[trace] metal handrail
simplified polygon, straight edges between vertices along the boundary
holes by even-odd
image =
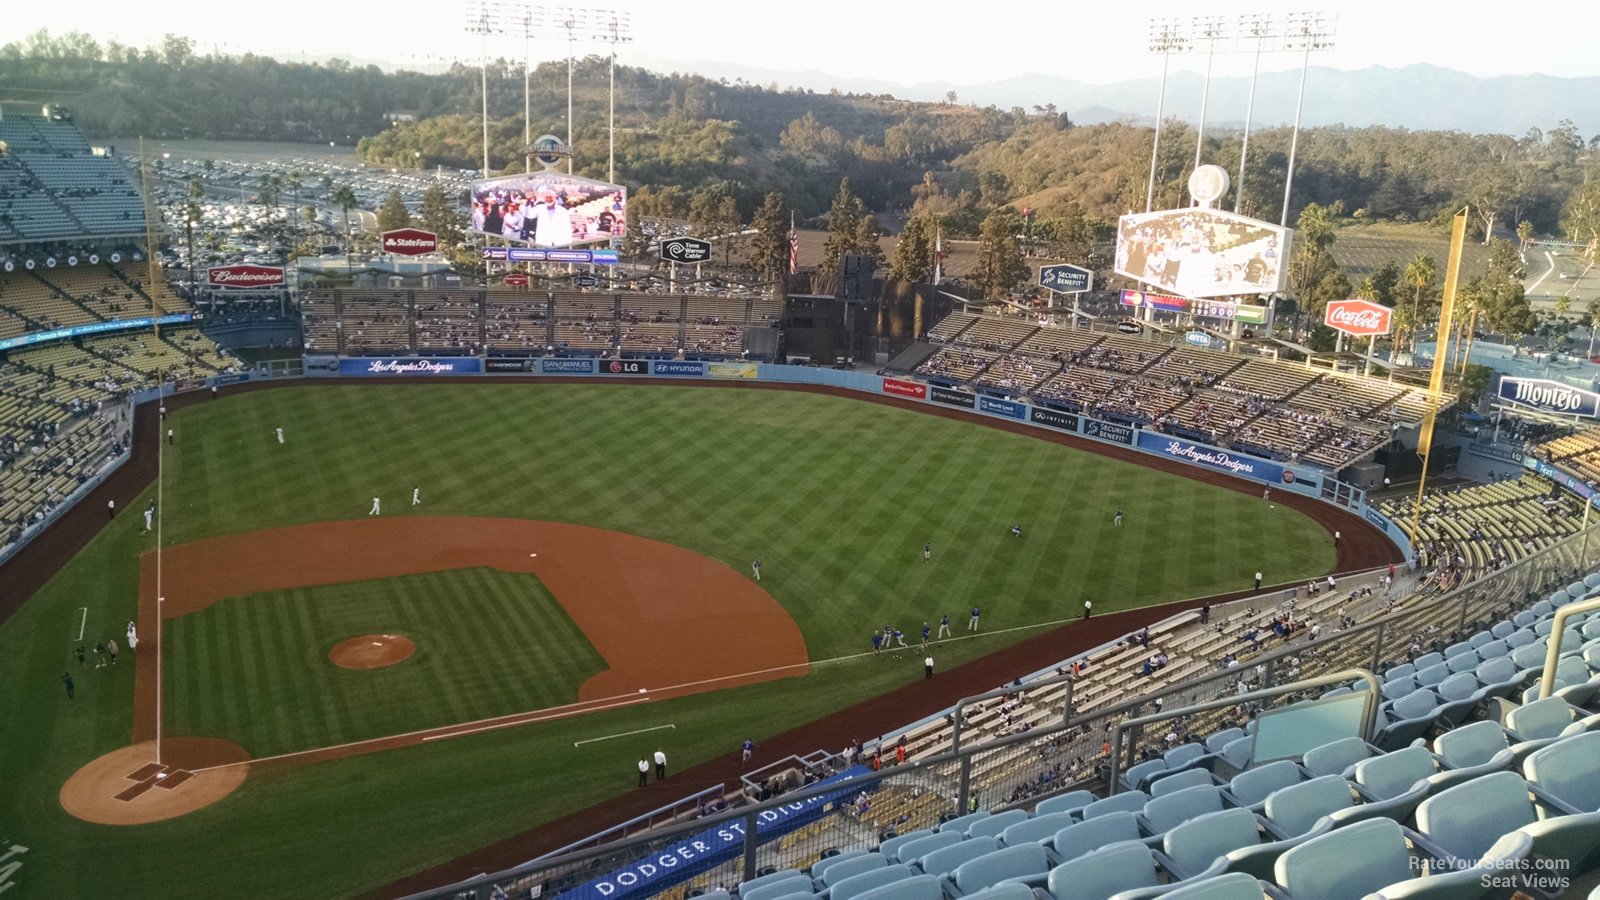
[[[1364,709],[1362,739],[1370,741],[1374,735],[1380,686],[1377,676],[1368,669],[1353,668],[1295,681],[1284,685],[1252,691],[1241,695],[1204,702],[1122,721],[1114,726],[1112,734],[1112,745],[1107,787],[1108,796],[1118,793],[1118,770],[1123,736],[1126,731],[1156,722],[1215,709],[1230,707],[1257,699],[1266,699],[1332,684],[1338,684],[1357,679],[1366,681],[1370,689]]]
[[[1555,679],[1561,653],[1566,620],[1573,615],[1600,609],[1600,596],[1568,604],[1557,609],[1553,619],[1540,685],[1540,700],[1552,696],[1555,689]]]

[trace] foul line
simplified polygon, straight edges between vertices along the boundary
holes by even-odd
[[[584,744],[602,741],[621,737],[630,736],[661,730],[670,729],[676,730],[675,724],[670,723],[668,724],[627,732],[608,735],[574,742],[573,746],[576,748]]]
[[[83,614],[80,620],[80,627],[76,641],[76,643],[81,643],[85,632],[88,608],[86,607],[80,609]]]

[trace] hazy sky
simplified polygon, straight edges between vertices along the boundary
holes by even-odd
[[[770,2],[619,0],[605,7],[630,13],[634,40],[620,49],[619,61],[656,68],[725,70],[730,65],[781,71],[811,71],[904,84],[934,80],[970,85],[1033,72],[1094,82],[1158,75],[1160,61],[1147,50],[1150,18],[1217,15],[1232,23],[1242,14],[1269,11],[1263,5],[1220,2],[1201,4],[1156,0],[1141,4],[1003,3],[992,6],[840,0]],[[9,42],[44,26],[55,32],[77,30],[142,46],[170,31],[193,37],[201,51],[334,55],[437,71],[454,58],[477,59],[481,40],[464,34],[467,2],[332,3],[309,0],[280,0],[254,7],[178,0],[151,6],[118,0],[79,0],[70,4],[11,3],[0,27],[0,42]],[[1314,57],[1317,64],[1347,69],[1426,62],[1483,76],[1538,73],[1563,76],[1600,76],[1594,49],[1600,42],[1600,21],[1565,6],[1527,14],[1510,11],[1483,14],[1459,5],[1452,16],[1439,16],[1438,5],[1417,0],[1331,0],[1321,8],[1337,11],[1337,47]],[[1248,73],[1248,55],[1219,55],[1214,66],[1218,75]],[[534,58],[564,58],[565,42],[535,42]],[[1299,58],[1275,53],[1263,59],[1263,70],[1293,68]],[[1205,54],[1193,54],[1173,66],[1203,69]],[[490,50],[520,57],[521,38]]]

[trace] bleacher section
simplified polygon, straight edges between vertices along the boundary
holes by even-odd
[[[680,353],[697,358],[737,358],[745,353],[745,329],[777,322],[782,299],[571,291],[550,293],[500,290],[424,291],[320,290],[303,291],[300,313],[308,352],[383,355],[411,352],[442,354],[542,355],[549,347],[566,354],[674,356]]]
[[[1409,421],[1422,403],[1419,388],[1335,373],[1320,373],[1292,364],[1161,345],[1124,336],[1067,329],[1020,320],[956,312],[936,324],[927,334],[936,351],[916,366],[912,373],[945,384],[970,384],[979,389],[1171,433],[1282,461],[1311,462],[1338,470],[1380,447],[1387,440],[1390,415]]]
[[[1600,482],[1600,428],[1591,428],[1549,440],[1535,446],[1532,451],[1537,458],[1553,463],[1577,476],[1592,485]]]
[[[119,157],[95,154],[74,124],[39,117],[7,115],[0,123],[0,144],[5,148],[0,157],[0,242],[49,241],[69,238],[142,237],[145,229],[144,205],[132,173]]]
[[[129,394],[156,388],[159,377],[172,381],[200,378],[223,371],[233,364],[200,332],[188,329],[156,335],[146,331],[13,351],[0,367],[0,549],[23,539],[25,530],[45,520],[71,493],[122,454],[127,446],[129,422],[123,401]]]
[[[1549,480],[1530,474],[1519,479],[1432,493],[1423,498],[1420,516],[1414,527],[1415,498],[1392,499],[1380,503],[1380,511],[1401,526],[1424,559],[1435,560],[1450,569],[1462,569],[1474,572],[1491,571],[1536,552],[1555,540],[1578,531],[1583,517],[1581,504],[1570,495],[1557,490]]]

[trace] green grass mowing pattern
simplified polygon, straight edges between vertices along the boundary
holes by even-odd
[[[1257,568],[1272,582],[1308,576],[1333,564],[1332,540],[1310,520],[1286,507],[1268,511],[1258,498],[1016,435],[856,401],[798,393],[581,385],[320,387],[252,394],[184,411],[170,465],[169,541],[179,543],[219,532],[363,516],[374,494],[385,498],[387,514],[407,514],[411,487],[421,486],[426,514],[492,515],[578,522],[669,541],[746,570],[757,556],[764,561],[764,587],[796,614],[814,659],[859,651],[877,625],[919,626],[922,619],[979,605],[995,626],[1069,617],[1089,598],[1102,610],[1248,587]],[[934,564],[919,558],[924,541],[934,544]],[[280,447],[271,436],[280,424],[289,442]],[[1121,507],[1126,524],[1112,528],[1112,512]],[[1008,532],[1018,522],[1025,527],[1020,541]]]
[[[232,397],[177,412],[166,497],[167,539],[174,544],[224,532],[363,516],[375,492],[399,515],[413,485],[422,486],[426,514],[500,515],[581,522],[664,539],[746,568],[756,554],[765,561],[764,587],[796,613],[814,659],[866,650],[872,628],[890,620],[905,627],[947,609],[955,620],[975,601],[984,606],[987,628],[1075,615],[1088,594],[1100,610],[1243,587],[1258,566],[1274,581],[1310,577],[1333,563],[1331,539],[1298,513],[1259,500],[1017,435],[852,400],[786,392],[576,385],[302,387]],[[676,771],[921,677],[916,654],[819,666],[808,676],[304,767],[262,770],[230,799],[191,816],[134,829],[88,825],[66,816],[55,798],[64,779],[89,759],[126,743],[131,729],[132,666],[79,679],[79,698],[69,705],[59,683],[82,605],[90,607],[89,634],[117,635],[133,613],[141,521],[122,515],[0,631],[0,836],[31,848],[17,879],[23,896],[79,896],[113,883],[121,896],[161,898],[237,895],[349,896],[633,787],[637,756],[661,746]],[[1028,635],[1024,632],[944,645],[935,650],[942,671]],[[667,723],[676,730],[573,748],[572,741]],[[1109,524],[1116,505],[1128,516],[1120,533]],[[923,565],[919,548],[934,543],[935,562]],[[277,446],[271,429],[282,425],[290,443]],[[1027,531],[1019,541],[1005,531],[1018,520]],[[682,783],[683,795],[707,785]]]
[[[169,733],[213,735],[237,741],[256,758],[573,703],[584,680],[606,668],[603,660],[535,575],[470,568],[450,571],[234,597],[166,623],[166,720]],[[399,664],[372,670],[347,670],[333,665],[327,656],[334,645],[362,634],[402,633],[416,642],[416,654]]]

